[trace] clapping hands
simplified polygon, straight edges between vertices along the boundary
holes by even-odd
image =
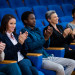
[[[48,27],[46,31],[45,29],[44,36],[45,40],[47,41],[52,34],[53,30],[53,28],[49,26]]]
[[[22,33],[21,31],[19,37],[18,40],[19,38],[19,43],[22,44],[23,44],[26,39],[27,39],[28,33],[26,30],[22,35]]]

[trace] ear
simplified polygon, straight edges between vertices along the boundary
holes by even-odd
[[[24,20],[25,23],[27,23],[27,20]]]
[[[73,18],[73,13],[72,16]]]
[[[48,22],[51,22],[51,20],[52,19],[48,18]]]

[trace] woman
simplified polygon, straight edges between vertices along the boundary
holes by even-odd
[[[71,22],[67,24],[67,28],[71,28],[72,30],[75,29],[75,7],[72,11],[73,22],[72,20]]]
[[[64,47],[65,49],[65,57],[73,59],[75,59],[75,50],[70,49],[69,46],[69,45],[74,39],[75,32],[73,31],[69,28],[66,28],[64,31],[61,25],[57,25],[58,23],[58,16],[55,11],[48,11],[46,14],[46,18],[49,23],[49,26],[53,28],[53,32],[50,38],[51,39],[50,42],[50,47]],[[45,31],[47,28],[47,27],[43,30]]]
[[[1,30],[0,30],[3,35],[3,41],[6,45],[6,47],[4,51],[5,53],[5,59],[8,60],[17,60],[18,62],[18,64],[21,70],[22,74],[22,75],[26,75],[24,74],[29,75],[38,75],[38,72],[36,68],[32,66],[31,62],[30,61],[26,56],[26,52],[24,47],[26,46],[22,47],[25,42],[23,42],[27,39],[28,33],[27,31],[24,33],[22,35],[21,31],[19,36],[16,35],[16,20],[14,16],[9,14],[7,15],[5,15],[2,20],[1,25]]]

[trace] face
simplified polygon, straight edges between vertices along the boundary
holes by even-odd
[[[73,16],[72,17],[75,19],[75,13],[71,15]]]
[[[16,26],[16,20],[17,19],[13,18],[9,20],[8,25],[6,31],[10,33],[14,32],[14,30]]]
[[[54,24],[58,24],[58,15],[55,13],[54,12],[51,16],[51,18],[49,20],[50,23]]]
[[[26,21],[28,26],[33,27],[35,27],[36,20],[35,19],[35,15],[34,14],[30,14],[28,17],[28,20]]]

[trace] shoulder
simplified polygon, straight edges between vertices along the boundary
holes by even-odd
[[[28,33],[28,29],[25,27],[21,29],[21,31],[23,34],[26,30]]]

